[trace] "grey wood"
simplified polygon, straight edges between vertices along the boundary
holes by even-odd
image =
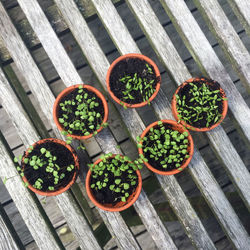
[[[250,94],[250,55],[225,14],[222,8],[216,0],[200,0],[196,1],[196,5],[206,21],[210,29],[214,34],[219,42],[224,52],[227,56],[236,72],[238,73],[239,77],[244,85]],[[250,14],[250,3],[249,5],[249,16]]]
[[[234,117],[242,130],[249,142],[250,140],[250,123],[248,122],[250,119],[250,110],[247,105],[230,78],[224,67],[218,58],[212,47],[207,40],[204,34],[201,30],[198,24],[193,17],[187,7],[183,0],[177,0],[173,6],[173,2],[167,1],[161,1],[163,6],[172,20],[177,30],[191,54],[201,69],[204,74],[206,74],[213,79],[219,82],[221,86],[225,91],[228,97],[228,104],[231,111]],[[176,11],[175,4],[179,6],[178,11]],[[179,15],[180,10],[183,16]]]
[[[243,162],[224,131],[221,126],[214,130],[207,133],[209,139],[211,144],[215,150],[217,154],[223,163],[225,168],[229,174],[232,180],[238,189],[240,194],[249,210],[250,210],[250,187],[246,184],[250,182],[250,175],[248,171]],[[184,1],[180,0],[176,1],[174,5],[172,1],[166,0],[162,1],[165,8],[169,13],[171,12],[170,18],[171,18],[183,36],[185,36],[184,40],[188,36],[188,39],[192,39],[188,35],[188,28],[193,28],[196,24],[196,35],[198,32],[198,25],[195,21],[192,15],[188,9]],[[178,84],[182,83],[178,77],[174,76],[174,78]],[[164,47],[158,47],[157,50],[160,51],[165,51]],[[190,75],[185,75],[184,72],[180,72],[187,78],[190,78]],[[249,121],[245,120],[246,126],[249,126]],[[158,37],[155,41],[158,45]],[[169,71],[175,72],[173,68]],[[237,99],[233,96],[231,97],[236,99],[235,100],[237,103]],[[174,67],[176,65],[172,64],[170,65]],[[168,53],[163,53],[166,55]],[[164,62],[167,64],[167,61]],[[182,15],[179,14],[182,13]]]
[[[1,215],[0,216],[0,249],[5,250],[18,250],[19,248],[16,244],[16,243],[11,234]]]
[[[51,60],[53,64],[59,75],[66,86],[82,82],[80,77],[66,53],[60,41],[53,30],[37,1],[18,0],[19,3],[27,17],[32,27],[36,33],[40,41]],[[108,227],[114,234],[119,241],[120,245],[124,248],[130,246],[131,249],[138,249],[139,247],[136,241],[126,225],[122,218],[119,214],[113,215],[107,212],[102,212],[101,214],[104,220],[108,222]],[[107,133],[102,133],[100,141],[99,139],[98,141],[99,135],[96,136],[98,144],[101,144],[102,148],[105,148],[105,152],[113,152],[116,146],[116,141],[111,139],[112,137],[110,131],[107,129],[104,131]],[[58,201],[59,204],[66,205],[62,202]],[[116,226],[120,224],[125,226],[124,227]],[[124,241],[127,245],[122,245]],[[108,148],[111,151],[107,151]],[[70,216],[70,213],[67,215]],[[123,240],[126,238],[126,241]]]
[[[56,0],[57,5],[61,11],[70,29],[78,43],[100,82],[106,90],[105,79],[106,74],[109,64],[105,56],[101,50],[95,39],[93,35],[90,31],[85,21],[81,16],[78,10],[73,1],[62,1]],[[196,217],[194,212],[190,204],[183,193],[183,199],[176,204],[176,199],[174,202],[173,207],[181,206],[188,210],[193,212],[188,214],[193,216],[190,219],[182,218],[182,220],[187,220],[187,222],[192,229],[192,224],[195,224],[196,228],[198,227],[200,233],[199,238],[191,232],[192,233],[188,234],[194,236],[196,245],[206,247],[214,248],[213,244],[211,240],[206,233],[206,232],[198,217]],[[124,110],[119,104],[117,107],[121,115],[131,134],[134,139],[145,129],[145,126],[135,110],[133,109]],[[174,177],[172,183],[173,184],[172,189],[177,190],[181,193],[183,192]],[[82,34],[86,34],[83,38]]]
[[[247,0],[228,0],[233,10],[241,22],[247,33],[250,37],[250,2]]]
[[[147,32],[162,46],[161,50],[156,49],[156,53],[160,54],[160,50],[166,58],[162,60],[166,66],[170,57],[171,59],[171,64],[176,68],[169,72],[174,75],[175,79],[190,77],[190,75],[167,36],[163,30],[157,27],[160,25],[155,16],[150,11],[150,6],[144,1],[127,1],[135,14],[143,24],[141,29],[150,29],[152,30]],[[215,209],[215,214],[219,215],[225,209],[221,204],[222,199],[230,211],[229,213],[233,220],[231,227],[228,231],[228,234],[232,236],[237,233],[238,228],[240,228],[240,233],[244,238],[243,242],[246,243],[247,239],[246,235],[247,235],[238,218],[233,211],[229,203],[223,194],[208,168],[198,152],[197,162],[194,161],[193,165],[199,164],[206,174],[201,179],[201,175],[194,174],[194,178],[199,180],[198,182],[200,187],[205,195],[210,198],[211,206]],[[121,32],[126,32],[126,29],[124,29],[122,23],[118,21],[119,17],[112,11],[112,7],[107,7],[110,3],[109,1],[105,1],[105,7],[97,0],[92,0],[100,17],[103,21],[110,34],[112,35],[112,39],[116,41],[115,43],[118,44],[120,51],[126,53],[128,49],[122,39],[119,39],[118,30],[124,30]],[[161,119],[166,118],[167,114],[171,114],[171,110],[166,98],[161,90],[156,100],[153,104],[154,107]],[[211,181],[211,186],[215,186],[217,193],[216,195],[220,194],[220,199],[213,203],[214,190],[206,191],[206,188],[201,183],[207,179]],[[227,216],[218,216],[222,222],[225,229],[227,228]],[[138,48],[131,41],[126,44],[132,44],[131,51],[138,51]],[[129,34],[124,33],[121,37],[125,37],[130,38]],[[178,71],[180,68],[186,69],[175,76]],[[230,143],[223,129],[221,129],[225,138]],[[170,180],[168,180],[165,185],[169,187]],[[106,20],[111,18],[109,17],[112,12],[112,20]],[[184,212],[179,212],[179,218]],[[162,184],[163,180],[158,178]],[[233,152],[237,154],[233,147]],[[167,51],[163,48],[169,48]],[[152,31],[154,28],[155,34]],[[243,169],[246,169],[243,164]],[[151,19],[155,17],[155,20]],[[112,25],[113,22],[116,25]],[[170,46],[166,46],[167,43]],[[185,227],[187,227],[184,222]]]
[[[28,190],[24,186],[22,181],[18,174],[11,158],[9,154],[2,141],[0,141],[0,153],[1,157],[0,168],[0,175],[2,180],[5,178],[10,178],[6,183],[6,187],[17,207],[33,237],[41,249],[60,249],[56,241],[52,235],[51,230],[48,226],[40,213],[39,209]],[[0,83],[1,94],[5,95],[5,100],[9,100],[1,104],[8,106],[12,104],[8,97],[8,92],[6,88],[7,81],[3,74],[4,73],[0,70]],[[15,110],[15,106],[9,106],[10,109]],[[17,117],[21,119],[18,121],[23,122],[22,117]],[[27,133],[32,133],[31,131]],[[39,228],[39,231],[36,229]]]
[[[48,87],[36,65],[9,18],[1,3],[0,5],[0,13],[1,11],[0,20],[0,33],[3,34],[3,39],[8,48],[12,55],[20,71],[23,72],[30,87],[38,99],[40,106],[46,114],[49,119],[51,127],[54,127],[54,131],[60,139],[62,138],[61,134],[55,127],[52,117],[52,109],[54,101],[54,97]],[[92,233],[88,227],[84,228],[83,226],[79,227],[79,221],[82,221],[82,225],[86,225],[86,220],[80,215],[80,211],[76,210],[71,211],[72,203],[73,203],[73,198],[70,199],[70,194],[61,194],[57,199],[62,199],[62,201],[67,206],[63,207],[60,207],[63,213],[67,216],[64,211],[70,211],[71,212],[70,216],[67,220],[71,228],[71,230],[77,234],[81,234],[78,240],[82,246],[86,246],[87,243],[88,248],[96,249],[98,245]],[[24,126],[24,121],[21,123],[19,123],[21,118],[26,119],[25,115],[21,116],[22,112],[19,110],[20,115],[12,114],[14,124],[18,129],[18,131],[25,145],[27,146],[40,139],[38,135],[35,136],[35,131],[29,127],[31,126]],[[88,244],[88,240],[83,240],[86,235],[86,231],[88,234],[88,238],[94,240],[89,240],[89,246]],[[10,114],[16,110],[8,110]],[[9,108],[13,106],[8,106],[5,108]],[[27,130],[26,134],[22,133]],[[30,70],[32,67],[32,71]],[[26,123],[28,123],[27,119]]]

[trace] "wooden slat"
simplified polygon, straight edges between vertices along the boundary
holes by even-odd
[[[20,239],[17,234],[14,230],[14,228],[10,221],[1,204],[0,202],[0,249],[7,250],[19,250],[17,249],[23,250],[25,249]],[[15,232],[14,234],[12,233]]]
[[[236,32],[219,4],[217,0],[195,0],[196,5],[203,16],[210,29],[215,35],[221,46],[224,52],[227,56],[242,82],[250,94],[250,55]],[[249,5],[249,15],[250,13],[250,3]]]
[[[216,215],[222,222],[224,228],[228,231],[228,235],[231,236],[237,235],[237,231],[240,227],[240,238],[241,234],[244,238],[243,242],[247,239],[246,235],[247,235],[238,218],[235,214],[226,198],[216,182],[201,156],[196,149],[195,156],[192,165],[193,166],[199,165],[199,171],[192,171],[192,173],[203,193],[208,199],[214,209]],[[177,80],[191,77],[186,68],[172,44],[153,13],[152,10],[146,1],[128,1],[131,8],[140,21],[138,22],[143,22],[142,29],[152,37],[154,37],[154,41],[153,45],[161,45],[162,47],[155,50],[157,54],[163,54],[165,58],[161,58],[165,65],[167,66],[170,58],[171,58],[171,66],[174,60],[175,69],[171,72]],[[130,52],[135,51],[139,51],[134,42],[130,41],[126,44],[119,36],[121,29],[124,34],[120,37],[126,37],[126,42],[130,38],[129,34],[126,34],[126,30],[119,20],[119,17],[111,6],[109,1],[105,1],[105,7],[102,2],[98,0],[92,0],[97,10],[98,14],[111,34],[112,38],[119,47],[119,50],[124,53],[129,53],[127,44],[134,44],[130,48]],[[166,118],[171,113],[171,109],[167,99],[161,90],[153,104],[153,105],[159,116],[162,119]],[[166,179],[165,187],[171,186],[171,181],[166,178],[159,177],[160,182],[164,184],[164,179]],[[219,136],[223,135],[231,147],[232,146],[222,127]],[[230,226],[230,229],[227,229],[227,216],[231,217],[233,222]],[[224,213],[224,204],[228,209],[228,214],[224,216],[220,215],[223,210]],[[212,188],[210,191],[203,183],[207,182]],[[234,148],[230,152],[239,157]],[[214,200],[218,195],[219,199],[214,202]],[[246,170],[243,163],[243,170]],[[224,149],[224,154],[228,151]],[[204,175],[198,173],[200,172],[204,173]],[[174,195],[171,200],[175,199]],[[222,206],[222,200],[224,203]],[[176,74],[180,70],[180,72]]]
[[[57,5],[61,11],[70,29],[95,73],[97,77],[106,89],[105,80],[106,74],[109,64],[106,58],[88,27],[85,21],[80,14],[76,6],[73,1],[62,1],[56,0]],[[185,210],[187,217],[181,216],[180,217],[186,227],[189,236],[193,238],[197,246],[207,248],[213,249],[214,245],[209,237],[199,219],[196,215],[190,204],[184,194],[181,188],[173,176],[170,177],[172,185],[167,187],[169,188],[169,193],[174,192],[179,192],[182,199],[178,200],[174,199],[171,200],[172,206],[177,210],[181,207],[180,211]],[[131,134],[134,139],[146,128],[139,116],[137,112],[133,109],[124,110],[120,105],[117,105],[117,108],[122,116],[124,121],[128,128]],[[199,227],[199,238],[195,232]],[[153,222],[151,225],[154,226]],[[169,195],[171,198],[173,197]]]
[[[250,183],[250,175],[248,171],[243,162],[224,131],[221,126],[220,126],[213,130],[214,131],[207,132],[207,134],[211,144],[215,150],[216,153],[219,157],[223,163],[226,170],[229,174],[231,179],[238,189],[241,196],[250,211],[250,186],[246,183]],[[203,34],[199,28],[192,15],[188,8],[184,2],[179,0],[174,4],[172,3],[174,2],[167,0],[162,1],[162,2],[167,12],[170,13],[170,17],[173,21],[177,29],[183,37],[184,41],[188,38],[193,41],[199,40],[198,33],[202,35]],[[194,39],[190,37],[189,29],[195,29],[197,35]],[[232,97],[236,103],[237,99],[229,92],[229,101]],[[158,47],[157,51],[162,51],[167,50],[162,47]],[[178,84],[182,82],[176,76],[175,79]],[[250,123],[246,119],[246,126],[250,128]],[[250,110],[248,109],[248,113],[243,115],[250,115]],[[226,94],[229,91],[226,87]],[[176,65],[172,64],[170,65],[174,67]],[[171,69],[172,72],[175,72],[174,69]],[[189,78],[190,74],[185,77]],[[181,73],[185,76],[184,72]],[[197,44],[191,44],[195,46]],[[155,40],[157,43],[159,41]]]
[[[207,74],[210,78],[215,80],[219,82],[226,93],[228,97],[228,101],[229,107],[234,117],[242,130],[249,142],[250,140],[250,123],[248,122],[250,119],[250,110],[231,79],[212,47],[201,30],[199,26],[187,8],[183,0],[176,1],[176,3],[179,7],[179,11],[182,11],[182,16],[177,12],[173,5],[173,2],[161,0],[162,3],[168,13],[169,17],[173,20],[173,24],[174,24],[178,32],[182,38],[186,46],[204,74]]]
[[[69,58],[60,41],[53,30],[37,1],[18,0],[21,7],[28,19],[32,27],[36,33],[40,41],[51,60],[56,70],[66,86],[69,86],[77,83],[82,82],[80,77]],[[131,249],[137,249],[139,248],[138,244],[129,229],[126,225],[122,218],[120,214],[116,213],[113,215],[107,212],[102,212],[99,210],[110,231],[115,235],[118,244],[124,248],[128,247]],[[107,128],[104,134],[103,132],[99,141],[99,135],[96,136],[97,141],[101,147],[101,148],[105,149],[106,153],[110,152],[114,152],[116,145],[115,139],[111,140],[112,137],[110,132]],[[120,224],[124,226],[122,227],[116,226]],[[127,245],[121,245],[124,243]],[[63,205],[63,203],[59,203]]]
[[[51,127],[55,127],[52,118],[52,109],[54,100],[54,96],[52,94],[36,65],[17,32],[10,20],[1,3],[0,5],[0,10],[1,14],[0,19],[0,33],[12,56],[19,69],[23,74],[29,84],[32,91],[36,96],[43,110],[49,119]],[[72,231],[78,238],[80,245],[89,249],[98,249],[99,247],[85,219],[81,213],[76,204],[69,192],[67,192],[56,197],[57,201],[66,206],[60,207]],[[24,120],[25,119],[24,115],[19,109],[13,110],[14,105],[18,100],[14,101],[12,106],[6,105],[6,111],[9,107],[9,114],[18,110],[20,115],[12,115],[14,125],[18,128],[18,132],[26,147],[30,145],[39,139],[39,137],[34,131],[30,125],[28,127],[28,120],[26,120],[26,126],[24,122],[20,123],[21,115],[22,114]],[[61,133],[55,128],[54,131],[61,139]],[[27,133],[22,133],[27,130]]]
[[[27,147],[32,144],[40,138],[34,129],[24,110],[21,107],[21,105],[8,83],[6,79],[1,72],[0,90],[1,90],[0,96],[2,99],[2,104],[4,108],[10,117],[20,136],[25,146]],[[72,196],[68,191],[56,197],[57,202],[63,213],[71,229],[77,237],[80,244],[84,249],[100,249],[100,248],[86,220],[80,211]],[[35,232],[39,234],[40,229]],[[37,242],[37,243],[40,248],[40,242]],[[17,202],[13,199],[15,203]]]
[[[233,10],[241,22],[246,31],[249,37],[250,35],[250,4],[249,0],[228,0]]]

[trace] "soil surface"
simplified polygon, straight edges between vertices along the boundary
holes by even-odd
[[[170,154],[170,149],[171,151],[172,147],[168,149],[166,154],[164,154],[157,160],[154,159],[156,158],[150,158],[150,154],[152,153],[148,152],[150,151],[144,152],[144,150],[146,146],[146,142],[144,140],[142,146],[144,156],[148,159],[148,163],[153,167],[158,170],[167,172],[177,168],[175,166],[176,163],[175,162],[169,163],[167,163],[168,168],[163,168],[161,163],[160,162],[166,159],[167,159]],[[155,141],[150,140],[149,136],[151,132],[150,131],[145,135],[148,139],[147,143],[148,141],[147,147],[154,147],[154,145]],[[183,152],[177,152],[179,153],[183,159],[183,161],[181,162],[178,163],[182,165],[187,161],[187,158],[184,157],[189,153],[185,154],[181,153]],[[169,124],[164,124],[163,122],[163,127],[164,125],[165,129],[169,129],[173,130],[173,126]],[[164,134],[161,134],[160,140],[163,144],[165,140]],[[178,142],[176,140],[176,144],[178,147],[184,143]],[[158,125],[153,128],[155,129],[160,129],[160,126]],[[188,147],[187,150],[189,149],[190,145],[190,143],[187,143]]]
[[[65,96],[61,99],[60,103],[62,103],[68,100],[73,100],[77,103],[78,101],[75,99],[77,95],[82,95],[82,96],[86,93],[87,93],[89,98],[96,97],[95,102],[96,102],[100,103],[98,107],[94,107],[91,111],[93,112],[94,111],[101,114],[101,118],[96,119],[91,123],[94,125],[94,129],[90,129],[87,125],[86,127],[87,131],[91,134],[95,131],[96,131],[96,126],[102,124],[104,116],[104,109],[102,100],[93,92],[83,88],[83,93],[79,94],[78,92],[78,88],[74,90],[69,94]],[[69,114],[62,110],[60,106],[58,107],[57,116],[58,117],[62,117],[63,114],[66,114],[70,117],[66,120],[69,121],[79,120],[79,117],[77,119],[74,112],[77,111],[77,105],[74,106],[71,106],[73,112]],[[73,135],[82,136],[84,135],[82,131],[78,130],[70,129],[73,133]],[[80,120],[86,124],[89,124],[87,120],[80,119]],[[65,126],[67,127],[64,127],[65,131],[69,131],[69,126]]]
[[[74,159],[69,149],[68,149],[62,145],[48,140],[47,142],[40,144],[35,145],[34,148],[27,158],[31,159],[33,155],[39,156],[39,158],[43,160],[47,160],[44,154],[41,154],[40,149],[45,148],[50,151],[52,155],[57,157],[57,160],[53,163],[56,163],[61,169],[57,172],[59,177],[63,172],[65,175],[65,177],[59,181],[57,185],[54,184],[54,178],[53,173],[46,172],[47,164],[37,170],[35,170],[29,165],[22,163],[22,168],[24,168],[24,174],[30,184],[34,186],[36,179],[40,178],[44,181],[42,184],[42,189],[39,191],[48,191],[49,193],[48,187],[53,185],[56,191],[62,187],[66,187],[71,180],[72,180],[75,170],[69,172],[65,169],[72,164],[75,166]]]
[[[97,201],[102,204],[112,204],[113,206],[120,202],[122,197],[124,196],[124,193],[119,192],[115,192],[109,189],[109,186],[114,184],[115,179],[119,178],[120,180],[121,178],[121,183],[126,183],[130,184],[131,180],[128,176],[130,174],[126,171],[121,172],[121,176],[117,177],[116,175],[116,178],[112,172],[106,169],[103,171],[103,175],[99,176],[96,179],[91,177],[90,180],[90,184],[96,184],[98,180],[99,181],[103,182],[104,178],[108,178],[110,180],[107,182],[107,186],[97,190],[91,188],[93,194]],[[138,185],[138,178],[136,174],[137,179],[134,179],[135,182],[136,180],[136,184],[132,186],[131,184],[129,188],[125,191],[130,195],[133,193]],[[105,177],[105,172],[106,174],[107,172],[108,176],[109,177]],[[111,159],[106,160],[111,163]],[[118,164],[117,168],[120,166]]]
[[[195,107],[197,106],[204,107],[209,107],[207,103],[203,105],[200,104],[195,101],[191,102],[190,101],[194,96],[191,94],[189,94],[189,90],[193,88],[191,85],[188,84],[181,88],[180,89],[178,94],[181,100],[182,100],[185,94],[186,98],[185,102],[187,106]],[[201,79],[193,81],[193,82],[198,88],[202,86],[203,83],[206,83],[209,88],[210,91],[220,90],[220,84],[217,82],[209,79],[199,80]],[[206,112],[200,112],[203,117],[203,119],[196,121],[195,122],[191,120],[193,122],[189,123],[188,121],[188,124],[194,127],[201,128],[206,128],[207,118],[206,120],[207,114]],[[216,100],[214,105],[218,107],[218,111],[221,115],[223,110],[223,105],[222,100],[220,101]],[[187,110],[193,112],[193,113],[190,114],[194,114],[196,113],[191,108],[185,107]],[[222,98],[223,97],[221,93],[220,92],[216,94],[218,98]],[[217,122],[211,121],[209,125],[210,128],[212,126]],[[192,119],[195,120],[195,119],[196,118]]]
[[[144,60],[143,60],[136,58],[130,58],[123,60],[116,64],[116,65],[113,69],[110,75],[110,88],[113,93],[117,98],[126,103],[131,104],[137,104],[143,102],[144,102],[143,97],[144,96],[145,96],[147,90],[143,84],[142,93],[142,95],[139,90],[133,90],[129,93],[135,98],[133,99],[125,99],[123,98],[127,96],[123,94],[123,91],[126,91],[126,84],[125,84],[119,80],[125,76],[130,76],[133,78],[135,73],[137,73],[137,77],[142,79],[144,78],[148,82],[155,80],[152,84],[153,89],[155,90],[156,86],[160,79],[159,77],[156,77],[155,72],[153,66],[148,63]],[[147,64],[151,67],[153,74],[148,73],[146,65]]]

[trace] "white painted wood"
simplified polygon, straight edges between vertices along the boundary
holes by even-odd
[[[250,175],[248,171],[243,162],[224,131],[221,126],[214,130],[207,133],[209,139],[211,144],[216,151],[216,153],[220,158],[223,163],[225,168],[229,174],[232,180],[238,189],[240,194],[249,210],[250,210],[250,187],[246,184],[250,182]],[[165,8],[168,12],[172,12],[170,17],[185,40],[187,37],[194,42],[194,40],[199,39],[198,36],[194,39],[189,37],[187,32],[188,28],[192,28],[194,25],[198,26],[193,17],[191,13],[186,5],[183,0],[178,0],[174,5],[172,1],[166,0],[162,1]],[[158,47],[157,50],[165,51],[164,47]],[[246,126],[250,128],[250,124],[246,118]],[[179,85],[181,83],[178,78],[174,78]],[[237,100],[234,95],[230,96],[237,102]],[[196,34],[199,32],[198,27],[196,27]],[[154,43],[158,43],[157,37]],[[249,110],[248,108],[248,113],[243,115],[248,116]],[[185,77],[189,78],[190,74]],[[186,25],[189,23],[189,26]],[[167,64],[167,60],[165,63]],[[184,71],[182,74],[184,75]],[[170,65],[174,66],[173,64]]]
[[[1,215],[0,216],[0,249],[5,250],[17,250],[19,249],[16,243],[8,229],[8,228],[5,224],[3,219]]]
[[[247,246],[249,239],[246,232],[225,196],[215,180],[212,174],[196,148],[195,149],[195,154],[188,169],[193,177],[194,180],[200,189],[216,216],[219,220],[225,231],[233,241],[236,246]],[[176,74],[177,69],[183,66],[183,62],[177,58],[179,58],[178,54],[174,48],[164,30],[158,21],[152,10],[146,1],[142,0],[134,1],[127,0],[128,4],[138,20],[156,52],[159,55],[164,55],[161,59],[177,83],[181,84],[181,79],[186,79],[191,77],[187,69]],[[173,119],[171,112],[171,107],[166,97],[164,96],[162,91],[160,91],[155,101],[152,103],[154,108],[160,119],[167,119],[165,118]],[[237,154],[235,150],[232,146],[228,138],[222,128],[218,128],[219,134],[226,141],[225,145],[227,149],[223,148],[223,154],[226,154],[228,149],[233,155]],[[167,191],[171,187],[170,180],[166,181],[165,188]],[[215,140],[219,146],[220,141],[216,140],[216,135],[213,139],[211,136],[210,141]],[[181,207],[179,212],[178,216],[182,216]],[[161,177],[157,178],[163,181],[166,180]],[[242,169],[245,169],[244,164],[241,165]],[[170,195],[174,194],[173,190]],[[165,46],[166,43],[170,46]],[[173,200],[176,197],[172,197]]]
[[[195,0],[196,5],[203,16],[210,29],[214,34],[219,42],[224,52],[228,58],[236,72],[250,94],[250,55],[236,32],[231,24],[217,0]],[[249,5],[249,16],[250,14],[250,3]]]
[[[40,139],[37,133],[36,133],[32,124],[28,118],[20,103],[11,88],[1,69],[0,72],[0,97],[2,100],[2,105],[10,117],[16,129],[26,148],[32,144],[36,141]],[[57,202],[63,214],[64,215],[71,230],[76,236],[79,242],[80,246],[84,249],[100,249],[100,248],[85,218],[81,212],[78,206],[75,202],[71,194],[68,191],[56,197]],[[49,241],[50,237],[46,240],[47,235],[43,238],[41,238],[40,231],[35,227],[36,223],[32,223],[33,225],[31,233],[35,233],[35,237],[33,236],[37,243],[40,248],[41,240],[45,243]],[[10,193],[15,203],[18,206],[16,203],[18,200],[13,198],[13,195],[17,195],[20,199],[19,185],[16,190],[14,184]],[[21,196],[24,201],[29,198],[25,196],[29,194],[26,188],[22,187],[26,190],[27,194],[25,193]],[[9,174],[5,176],[8,177],[17,175],[15,169]],[[15,177],[12,181],[17,180],[21,181],[19,177]],[[10,165],[11,164],[5,164],[8,170]],[[30,215],[26,210],[26,217]],[[25,202],[21,204],[25,206],[27,205]],[[49,248],[46,246],[47,249],[54,249],[53,247]],[[24,217],[26,224],[32,222],[27,222]],[[4,179],[4,174],[0,176]],[[42,239],[37,241],[37,237]],[[23,187],[22,183],[19,184]],[[4,164],[1,169],[4,168]],[[36,218],[40,218],[39,216]]]
[[[106,89],[105,82],[106,73],[109,66],[109,64],[106,58],[95,39],[93,35],[90,31],[85,21],[80,14],[76,6],[73,1],[62,1],[56,0],[56,2],[74,36],[95,73],[97,77]],[[178,191],[183,194],[183,199],[177,202],[176,204],[176,200],[171,200],[172,205],[177,208],[179,206],[192,212],[187,214],[192,216],[188,219],[183,217],[180,219],[187,221],[187,223],[192,229],[195,224],[195,228],[199,228],[199,237],[191,231],[189,235],[195,238],[195,244],[199,247],[201,247],[213,249],[214,247],[213,243],[207,234],[202,224],[197,216],[191,206],[174,177],[173,177],[172,185],[173,183],[172,189]],[[138,135],[146,128],[139,116],[137,112],[133,109],[124,110],[119,104],[117,107],[122,116],[124,121],[128,128],[131,134],[134,139]],[[153,228],[150,233],[155,233]],[[155,223],[151,223],[150,226],[152,227]],[[141,207],[142,211],[143,213],[143,207]],[[134,48],[131,52],[135,51]],[[83,37],[82,34],[86,34]],[[137,47],[136,51],[138,51]]]
[[[212,47],[209,43],[204,34],[201,30],[198,24],[190,12],[183,0],[178,0],[174,2],[169,0],[160,0],[163,6],[172,20],[177,30],[191,54],[203,72],[203,73],[208,75],[212,79],[218,81],[221,85],[221,86],[225,91],[228,97],[228,104],[231,111],[234,117],[242,130],[249,142],[250,140],[250,110],[231,79]]]
[[[246,31],[249,37],[250,35],[250,4],[249,0],[228,0],[233,10],[241,22]]]

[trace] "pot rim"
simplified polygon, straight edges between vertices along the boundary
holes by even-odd
[[[47,141],[51,141],[60,144],[64,146],[71,152],[74,159],[74,164],[76,168],[76,169],[72,178],[68,184],[64,187],[60,188],[56,191],[42,191],[35,188],[31,185],[25,175],[22,178],[25,183],[28,183],[28,188],[34,192],[35,193],[44,196],[55,196],[60,194],[64,192],[70,188],[74,183],[80,167],[79,166],[79,160],[74,149],[68,144],[67,145],[65,141],[55,138],[46,138],[36,142],[33,144],[31,145],[35,148],[36,145],[42,144],[46,142]],[[25,164],[23,163],[23,159],[29,155],[28,148],[22,158],[21,165],[22,169],[23,169]]]
[[[187,139],[189,140],[190,146],[188,147],[190,152],[189,153],[190,157],[178,168],[182,168],[182,170],[175,169],[168,171],[162,171],[155,168],[147,162],[144,162],[145,165],[152,171],[158,174],[163,175],[173,175],[181,172],[187,167],[191,160],[193,155],[194,149],[194,145],[192,137],[189,131],[186,129],[180,124],[173,120],[164,119],[152,123],[144,130],[140,137],[142,140],[151,128],[157,126],[159,121],[161,121],[164,123],[169,124],[174,126],[174,128],[179,128],[177,129],[173,129],[183,132],[187,131],[188,132],[188,136]],[[144,154],[142,148],[138,148],[139,154],[142,154],[144,157]],[[142,142],[139,143],[142,145]]]
[[[126,54],[119,57],[115,60],[113,61],[108,70],[106,78],[106,82],[108,91],[114,101],[121,105],[121,103],[125,106],[129,108],[137,108],[142,107],[148,104],[148,101],[150,102],[154,101],[153,100],[157,95],[159,91],[161,82],[161,77],[160,72],[157,66],[154,61],[153,61],[148,57],[144,55],[136,53],[128,53],[130,54]],[[159,80],[156,86],[155,91],[153,94],[149,99],[150,100],[143,102],[134,104],[130,104],[122,101],[114,95],[114,94],[111,90],[110,86],[110,82],[109,80],[113,69],[116,65],[119,62],[127,58],[138,58],[147,62],[151,65],[152,65],[155,71],[156,78],[157,77],[159,77]]]
[[[104,110],[104,116],[102,124],[107,122],[109,113],[108,106],[107,102],[105,98],[101,92],[95,88],[89,85],[85,84],[77,84],[66,88],[58,95],[54,103],[53,110],[53,118],[56,125],[60,131],[61,131],[65,130],[67,132],[62,125],[59,123],[57,115],[58,107],[60,102],[63,97],[67,95],[75,89],[79,87],[81,85],[86,89],[90,91],[95,93],[101,100],[103,104]],[[92,134],[85,136],[74,135],[69,134],[66,136],[69,136],[75,139],[80,140],[88,139],[92,137],[93,136],[93,132]],[[102,126],[97,130],[98,134],[103,128],[103,126]]]
[[[132,198],[128,203],[124,202],[125,205],[124,206],[116,207],[108,207],[103,204],[99,203],[95,198],[91,190],[90,185],[91,171],[89,168],[86,178],[85,185],[87,193],[87,194],[90,199],[94,204],[96,206],[103,210],[111,212],[119,212],[124,210],[130,207],[138,198],[141,192],[142,186],[142,179],[141,174],[139,170],[136,170],[136,171],[138,178],[138,184],[135,190],[129,197],[133,196],[132,197]],[[101,159],[99,159],[93,163],[96,165],[103,160]],[[110,158],[114,158],[117,154],[113,154]],[[134,193],[134,197],[133,195]]]
[[[222,113],[222,116],[218,122],[211,126],[207,128],[206,127],[200,128],[194,127],[182,120],[180,120],[180,123],[188,129],[190,129],[197,132],[206,132],[211,130],[218,126],[224,119],[227,113],[228,109],[228,101],[226,100],[222,100],[223,109],[221,115]],[[176,96],[175,96],[180,90],[182,88],[189,83],[194,81],[201,80],[206,80],[206,78],[202,77],[198,77],[194,78],[191,78],[182,83],[176,90],[172,98],[171,107],[172,105],[172,112],[174,117],[177,121],[179,120],[176,105]],[[223,89],[220,86],[220,93],[221,93],[223,98],[226,98],[226,95]]]

